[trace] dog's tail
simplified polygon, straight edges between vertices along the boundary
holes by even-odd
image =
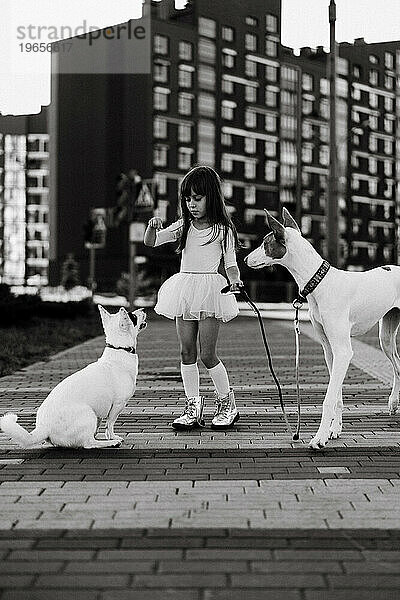
[[[31,432],[28,431],[17,423],[17,415],[9,413],[0,418],[0,428],[3,432],[11,437],[13,441],[14,441],[24,448],[28,448],[36,446],[45,441],[48,436],[48,431],[43,426],[39,425]]]

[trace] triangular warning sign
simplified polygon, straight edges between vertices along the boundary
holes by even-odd
[[[142,185],[138,195],[135,203],[137,207],[147,207],[151,208],[154,206],[154,202],[153,197],[147,183],[142,183]]]

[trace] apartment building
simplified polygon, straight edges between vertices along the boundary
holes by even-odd
[[[47,123],[47,111],[44,107],[40,114],[24,116],[0,116],[0,282],[12,285],[46,285],[48,281],[49,219],[49,139]]]

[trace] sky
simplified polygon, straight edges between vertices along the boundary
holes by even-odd
[[[0,114],[27,114],[40,112],[41,105],[48,105],[50,101],[50,52],[26,52],[26,43],[45,43],[49,41],[47,34],[53,26],[53,36],[56,27],[60,39],[71,37],[71,30],[73,35],[82,33],[90,28],[97,29],[118,24],[141,15],[141,0],[119,0],[113,3],[108,0],[0,0],[1,21],[0,26]],[[400,39],[400,0],[341,0],[337,0],[337,41],[352,41],[358,37],[364,37],[368,43]],[[282,0],[282,43],[295,49],[305,46],[329,46],[328,0]],[[226,3],[233,11],[235,3],[243,0],[215,0]],[[33,26],[33,38],[27,39],[28,25]],[[176,0],[177,9],[185,4],[185,0]],[[39,35],[38,26],[43,27]],[[65,33],[61,32],[62,25]]]

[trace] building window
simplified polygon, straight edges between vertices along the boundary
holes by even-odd
[[[200,119],[198,126],[198,147],[197,158],[199,163],[203,163],[212,166],[215,164],[215,124],[211,121]]]
[[[295,117],[283,114],[282,113],[280,122],[281,128],[281,132],[282,136],[287,138],[294,139],[296,138],[297,130],[297,120]]]
[[[178,141],[181,142],[188,143],[192,141],[192,126],[189,124],[184,123],[180,123],[178,126]]]
[[[253,61],[246,58],[245,61],[245,74],[250,77],[257,77],[257,63]]]
[[[191,88],[193,84],[192,79],[193,79],[192,68],[185,65],[179,65],[178,72],[178,85],[183,88]]]
[[[394,56],[393,54],[389,52],[385,52],[385,67],[388,69],[393,69],[394,67]]]
[[[170,90],[162,88],[159,88],[154,90],[153,99],[154,104],[154,108],[157,110],[167,111],[168,109],[168,100],[170,92]]]
[[[167,136],[167,121],[158,117],[157,116],[154,120],[153,125],[153,134],[155,138],[166,138]]]
[[[303,121],[302,126],[302,136],[306,139],[311,139],[313,134],[312,124],[311,123],[307,121]]]
[[[353,76],[358,79],[360,79],[361,75],[361,67],[358,65],[354,65],[353,68]]]
[[[329,80],[325,78],[321,78],[320,81],[320,93],[327,96],[329,95],[330,85],[330,84]]]
[[[268,56],[275,57],[277,56],[278,46],[277,41],[275,40],[270,39],[266,38],[265,43],[265,54]]]
[[[226,157],[223,155],[221,162],[221,169],[226,172],[232,172],[233,170],[233,162],[231,158]]]
[[[278,78],[278,71],[277,67],[266,65],[265,68],[265,78],[270,81],[272,82],[276,82]]]
[[[373,179],[369,179],[371,180],[368,180],[368,187],[370,195],[376,195],[377,193],[377,180]]]
[[[157,34],[154,37],[154,50],[155,54],[168,55],[168,51],[169,39],[165,36]]]
[[[244,148],[245,153],[250,154],[254,154],[256,151],[256,139],[252,138],[245,138],[244,143],[245,141]]]
[[[377,159],[375,158],[369,158],[368,163],[369,172],[372,174],[376,174],[377,172]]]
[[[336,84],[337,91],[337,95],[344,98],[347,98],[348,94],[348,83],[346,79],[342,78],[338,78]]]
[[[222,26],[222,39],[225,41],[229,42],[233,42],[234,40],[234,29],[231,27],[226,26]]]
[[[385,117],[384,120],[384,128],[385,132],[390,133],[392,133],[393,132],[394,122],[392,119],[389,119]]]
[[[199,17],[198,24],[199,22],[199,35],[214,39],[216,36],[216,23],[214,20],[207,18],[203,17]]]
[[[358,178],[354,177],[352,177],[351,185],[352,189],[356,191],[359,190],[360,186],[360,180]]]
[[[222,133],[221,136],[221,144],[227,146],[231,146],[232,144],[232,135],[230,134]]]
[[[313,103],[311,100],[307,99],[303,99],[302,104],[302,110],[303,114],[311,114],[313,110]]]
[[[167,166],[168,156],[168,148],[165,146],[155,146],[154,148],[154,152],[153,161],[155,166],[165,167]]]
[[[388,89],[394,89],[394,84],[395,80],[394,77],[393,77],[389,75],[385,75],[385,87]]]
[[[233,81],[232,81],[224,79],[222,81],[222,91],[227,94],[233,94],[234,92],[234,85]]]
[[[352,98],[355,100],[361,100],[361,90],[359,88],[353,87],[352,90]]]
[[[169,66],[167,65],[168,64],[160,63],[156,61],[154,64],[154,81],[164,83],[168,82],[169,70]]]
[[[320,136],[321,142],[328,143],[329,141],[329,131],[328,126],[322,125],[320,127]]]
[[[246,161],[244,164],[244,177],[247,179],[254,179],[256,176],[256,163],[253,161]]]
[[[213,64],[215,63],[216,55],[216,50],[215,43],[210,40],[205,39],[200,37],[198,44],[198,53],[200,61],[201,61]]]
[[[385,139],[384,142],[384,153],[390,155],[393,153],[393,144],[392,140]]]
[[[251,33],[246,33],[245,36],[245,46],[246,50],[256,52],[257,50],[258,40],[256,35]]]
[[[370,129],[375,130],[378,128],[378,117],[374,115],[370,115],[367,121],[370,128]]]
[[[392,198],[393,192],[393,181],[385,181],[385,185],[384,194],[385,198]]]
[[[246,16],[245,23],[250,26],[254,26],[254,27],[258,26],[258,20],[256,17],[250,16]]]
[[[225,182],[224,183],[223,188],[224,192],[224,196],[229,199],[233,197],[233,186],[231,183]]]
[[[369,82],[371,85],[378,86],[379,82],[378,71],[374,69],[371,69],[369,72]]]
[[[276,147],[276,142],[270,141],[266,141],[265,144],[265,156],[269,158],[275,158],[276,156],[276,151],[277,145]]]
[[[180,114],[187,115],[191,115],[192,113],[192,102],[193,98],[191,95],[183,93],[179,93],[178,96],[178,111]]]
[[[228,120],[233,120],[234,116],[234,110],[236,107],[236,103],[230,101],[224,100],[222,102],[221,115],[223,119]]]
[[[252,86],[245,86],[245,96],[246,102],[253,102],[253,103],[257,101],[257,88]]]
[[[256,202],[256,190],[255,186],[251,185],[247,185],[244,190],[244,199],[246,204],[249,205],[254,205]]]
[[[192,149],[180,148],[178,150],[178,168],[183,169],[188,169],[191,167],[192,159],[191,160],[192,153]]]
[[[312,145],[306,144],[308,145],[303,145],[302,150],[302,162],[306,164],[311,164],[313,159]]]
[[[313,76],[305,73],[302,76],[302,86],[303,90],[310,91],[312,91],[314,82],[313,80]]]
[[[272,14],[267,14],[266,17],[266,31],[270,33],[277,33],[278,31],[278,17]]]
[[[319,161],[321,165],[325,165],[325,166],[329,164],[329,147],[324,145],[322,145],[319,150]]]
[[[393,173],[393,169],[392,162],[388,160],[384,160],[384,172],[385,176],[390,177],[391,177]]]
[[[210,94],[200,93],[198,99],[198,109],[200,116],[215,117],[215,96]]]
[[[378,107],[378,96],[376,93],[370,92],[369,95],[369,102],[370,106],[375,108]]]
[[[376,137],[371,135],[369,138],[369,150],[372,152],[377,152],[378,150],[378,141]]]
[[[265,177],[266,181],[271,182],[275,182],[276,180],[276,172],[277,168],[275,163],[268,161],[266,161],[265,166]]]
[[[249,110],[245,110],[245,126],[249,128],[256,128],[257,124],[257,114],[253,111]]]
[[[215,71],[214,67],[203,65],[199,65],[198,72],[198,79],[199,87],[205,89],[210,89],[214,90],[216,82]]]
[[[235,66],[235,62],[236,56],[232,54],[223,52],[222,57],[222,63],[225,68],[234,68]]]
[[[328,99],[324,98],[320,100],[320,113],[323,118],[328,119],[329,119],[329,103]]]
[[[179,44],[179,58],[182,60],[192,61],[193,59],[193,47],[192,43],[185,41],[180,41]]]
[[[265,130],[271,132],[275,132],[277,127],[277,120],[276,115],[268,114],[266,115],[265,116]]]
[[[277,92],[274,90],[269,90],[271,89],[266,88],[265,93],[265,102],[266,106],[271,107],[276,107],[277,105]]]
[[[369,61],[373,64],[378,64],[379,62],[379,60],[377,56],[373,55],[369,55]]]
[[[394,105],[393,98],[386,96],[384,98],[384,104],[385,110],[389,112],[393,112],[393,107]]]

